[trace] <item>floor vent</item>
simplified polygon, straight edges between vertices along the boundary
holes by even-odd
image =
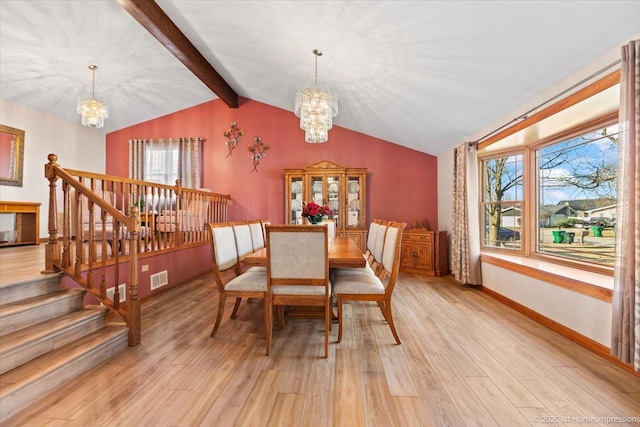
[[[119,298],[119,302],[124,302],[126,299],[126,284],[121,284],[118,286]],[[106,289],[106,297],[113,301],[114,299],[114,287],[113,287]]]
[[[151,290],[154,290],[168,284],[168,275],[167,270],[165,270],[158,273],[154,274],[150,276],[151,282]]]

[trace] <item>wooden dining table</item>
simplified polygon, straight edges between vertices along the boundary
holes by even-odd
[[[329,268],[364,268],[366,264],[364,257],[359,247],[351,238],[343,236],[334,237],[328,253]],[[244,258],[244,263],[249,266],[267,266],[267,249],[263,248],[249,255]]]

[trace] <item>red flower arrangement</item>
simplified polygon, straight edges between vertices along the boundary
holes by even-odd
[[[329,216],[331,212],[329,206],[321,206],[314,202],[310,202],[303,205],[303,209],[302,216],[306,218],[312,224],[316,224],[324,220]]]

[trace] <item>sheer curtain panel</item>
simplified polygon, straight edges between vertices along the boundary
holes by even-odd
[[[480,247],[478,201],[477,187],[478,183],[477,168],[477,145],[472,143],[464,143],[454,150],[454,169],[452,235],[452,249],[451,270],[457,280],[470,285],[482,285],[480,263]]]
[[[612,302],[612,333],[611,354],[625,363],[632,364],[636,371],[640,371],[640,40],[635,40],[622,47],[620,108],[619,117],[620,128],[618,174],[616,244],[618,250],[614,272],[614,286]]]

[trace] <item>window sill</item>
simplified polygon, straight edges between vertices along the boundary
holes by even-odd
[[[560,265],[537,259],[511,255],[494,253],[490,254],[484,253],[481,256],[481,262],[492,264],[518,273],[581,293],[604,301],[611,302],[613,286],[613,277],[608,275],[601,274],[572,267]]]

